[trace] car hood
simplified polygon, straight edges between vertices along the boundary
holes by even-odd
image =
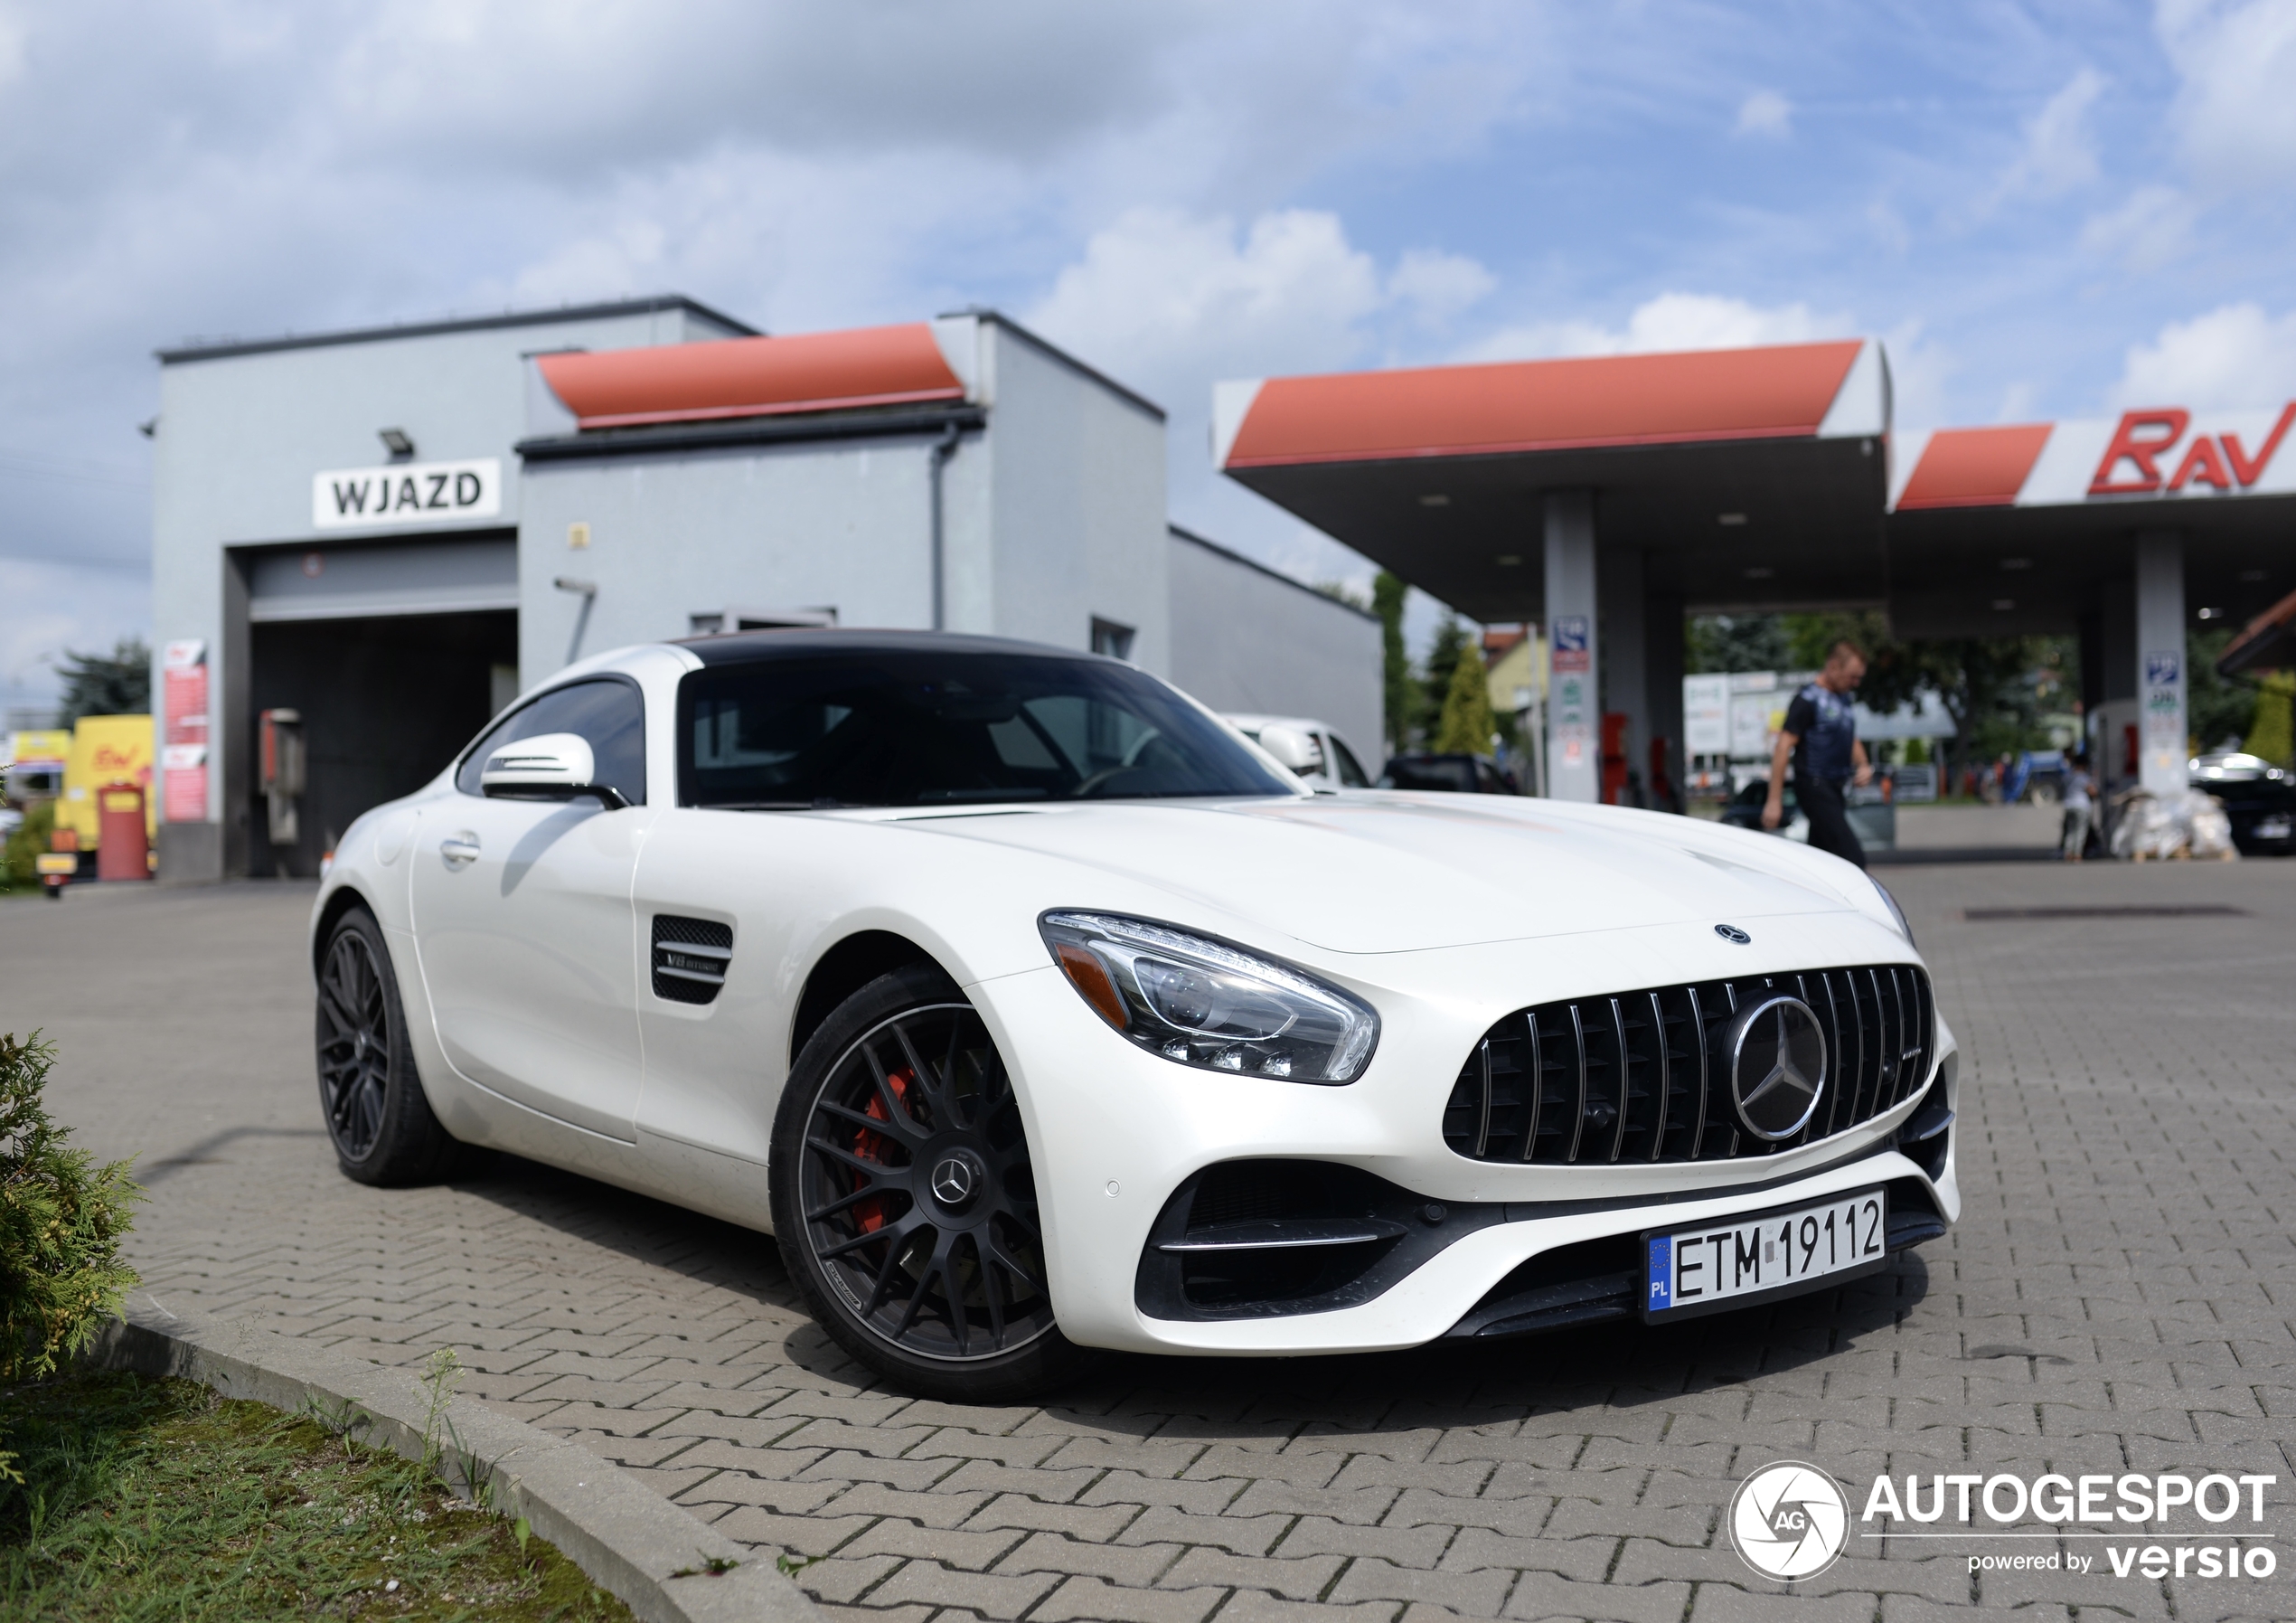
[[[1395,793],[1279,801],[1115,803],[909,820],[919,830],[1057,856],[1200,902],[1324,949],[1350,953],[1397,952],[1680,922],[1725,922],[1810,911],[1866,911],[1826,868],[1839,866],[1843,881],[1863,883],[1853,868],[1774,838],[1683,817],[1513,797]],[[1066,905],[1096,905],[1082,894]]]

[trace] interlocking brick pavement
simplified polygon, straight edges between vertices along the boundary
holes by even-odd
[[[733,1538],[817,1559],[799,1578],[830,1611],[890,1623],[945,1617],[1244,1623],[1261,1618],[1850,1619],[1919,1623],[1976,1605],[2031,1618],[2296,1616],[2296,1574],[2239,1581],[1966,1571],[1968,1552],[2057,1546],[1858,1541],[1828,1573],[1791,1589],[1755,1578],[1727,1547],[1722,1507],[1746,1471],[1781,1457],[1813,1459],[1859,1493],[1877,1471],[2265,1471],[2296,1497],[2291,1040],[2296,1030],[2296,863],[2008,865],[1892,869],[1964,1049],[1962,1226],[1881,1275],[1829,1295],[1720,1319],[1388,1356],[1269,1363],[1117,1358],[1049,1406],[978,1410],[912,1401],[871,1383],[799,1312],[767,1239],[517,1160],[452,1187],[379,1193],[339,1177],[316,1124],[301,939],[306,887],[242,885],[209,892],[81,891],[62,903],[0,902],[0,1030],[44,1025],[64,1046],[55,1099],[91,1148],[141,1156],[154,1198],[134,1238],[135,1259],[162,1307],[236,1316],[402,1365],[452,1345],[485,1400],[611,1457]],[[2126,903],[2235,904],[2249,917],[1964,922],[1964,907]]]

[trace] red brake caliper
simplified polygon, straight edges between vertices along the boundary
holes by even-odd
[[[882,1165],[890,1165],[891,1141],[884,1136],[867,1128],[856,1128],[853,1152],[861,1158]],[[861,1232],[874,1232],[882,1227],[888,1217],[883,1196],[874,1196],[857,1204],[854,1211]],[[894,1096],[907,1109],[908,1090],[914,1080],[912,1073],[906,1068],[888,1073],[888,1084]],[[889,1121],[890,1116],[880,1092],[872,1092],[864,1114],[878,1120]],[[861,1186],[861,1175],[854,1174],[856,1189]]]

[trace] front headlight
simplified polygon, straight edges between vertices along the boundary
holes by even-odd
[[[1124,1037],[1170,1061],[1199,1068],[1308,1083],[1340,1084],[1354,1080],[1370,1058],[1379,1032],[1377,1014],[1359,998],[1296,969],[1213,939],[1139,920],[1081,912],[1052,912],[1040,919],[1040,931],[1056,961],[1089,1006]]]
[[[1880,896],[1899,931],[1910,945],[1915,945],[1910,926],[1901,908],[1887,887],[1868,874],[1868,878]]]

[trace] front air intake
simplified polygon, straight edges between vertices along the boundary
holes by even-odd
[[[1491,1163],[1583,1165],[1722,1160],[1775,1154],[1842,1132],[1901,1104],[1925,1085],[1934,1056],[1934,1012],[1928,976],[1915,966],[1887,964],[1672,986],[1537,1005],[1512,1013],[1494,1024],[1465,1059],[1442,1118],[1445,1144],[1460,1156]],[[1809,1123],[1787,1139],[1770,1142],[1742,1129],[1721,1042],[1731,1017],[1748,1000],[1778,993],[1798,997],[1814,1013],[1827,1043],[1826,1080]]]

